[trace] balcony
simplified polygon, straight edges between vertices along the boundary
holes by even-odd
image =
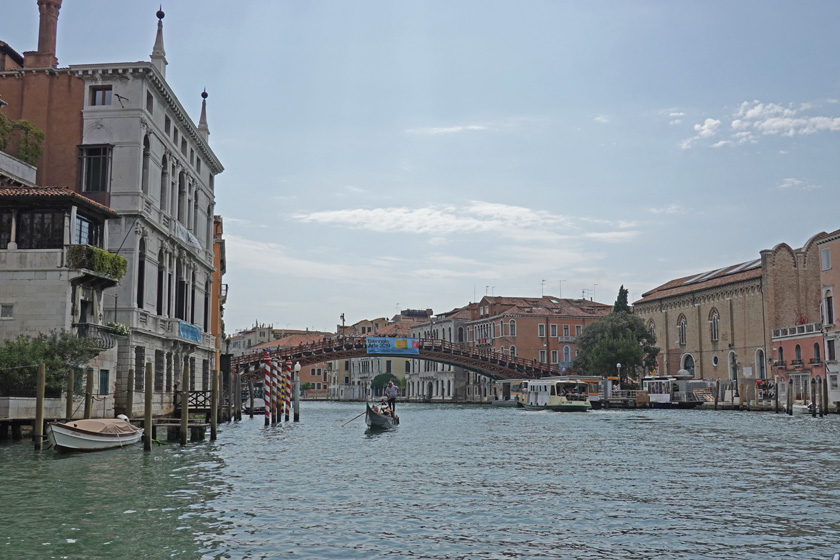
[[[127,271],[127,259],[94,246],[86,245],[69,245],[67,252],[67,267],[71,269],[83,270],[90,276],[100,279],[101,288],[111,287],[119,282]]]
[[[107,350],[112,348],[116,345],[119,338],[125,338],[118,334],[114,328],[102,325],[87,323],[76,323],[72,325],[76,330],[78,338],[83,338],[93,340],[97,347],[103,350]]]
[[[777,360],[773,361],[773,366],[776,367],[784,367],[786,366],[786,362],[783,360]]]
[[[803,361],[800,359],[796,359],[791,361],[791,366],[794,367],[802,367],[803,365]]]
[[[813,358],[809,360],[809,364],[811,365],[815,365],[817,366],[822,365],[822,362],[820,358]]]
[[[561,343],[571,343],[575,342],[577,336],[573,336],[565,335],[563,336],[559,336],[557,340]]]

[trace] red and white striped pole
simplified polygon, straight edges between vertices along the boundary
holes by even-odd
[[[269,426],[271,419],[271,370],[267,351],[264,355],[264,362],[262,366],[265,372],[264,387],[265,422],[265,426]]]
[[[282,367],[280,362],[273,360],[271,364],[273,380],[275,390],[274,393],[274,397],[272,405],[273,414],[275,415],[275,422],[282,422],[282,375],[281,373]]]
[[[291,360],[287,360],[285,364],[285,419],[288,423],[289,420],[290,410],[291,381],[291,372],[292,364]]]

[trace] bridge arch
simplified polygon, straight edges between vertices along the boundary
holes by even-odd
[[[512,346],[510,354],[500,353],[491,348],[476,348],[470,345],[452,342],[441,339],[418,339],[419,347],[416,354],[378,352],[374,353],[367,353],[366,338],[349,338],[328,339],[314,344],[302,345],[295,348],[283,348],[268,352],[269,359],[283,362],[290,361],[305,366],[327,361],[367,357],[408,357],[461,367],[485,376],[493,380],[502,379],[534,379],[557,374],[546,363],[518,358]],[[239,356],[234,361],[234,369],[240,374],[259,367],[266,357],[266,352]]]

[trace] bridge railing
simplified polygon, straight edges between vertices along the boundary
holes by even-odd
[[[467,343],[452,342],[442,339],[429,339],[419,338],[420,351],[434,352],[455,355],[482,361],[515,371],[524,371],[533,373],[535,377],[540,376],[560,375],[560,370],[537,360],[528,360],[498,352],[493,348],[477,347]],[[366,337],[339,337],[337,338],[326,338],[307,344],[273,350],[270,353],[273,359],[285,360],[290,359],[294,360],[309,357],[324,356],[324,361],[328,361],[331,354],[347,351],[366,350]],[[263,358],[264,353],[256,352],[234,359],[236,364],[260,362]],[[405,357],[415,357],[410,354]]]

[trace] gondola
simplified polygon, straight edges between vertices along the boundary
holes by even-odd
[[[399,418],[395,413],[393,416],[381,414],[375,409],[366,403],[366,413],[365,418],[367,426],[372,429],[389,429],[399,424]]]

